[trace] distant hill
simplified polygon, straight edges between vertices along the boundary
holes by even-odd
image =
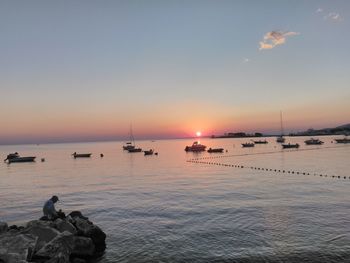
[[[309,129],[306,131],[289,134],[292,136],[306,136],[325,135],[337,135],[350,134],[350,124],[346,124],[332,128],[327,128],[315,130],[313,129]]]

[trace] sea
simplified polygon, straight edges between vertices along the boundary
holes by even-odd
[[[128,153],[122,149],[123,142],[107,142],[0,146],[0,154],[5,160],[7,153],[18,152],[23,156],[37,156],[35,163],[0,163],[0,220],[13,224],[22,224],[27,221],[41,218],[43,203],[53,195],[57,195],[60,200],[55,207],[67,213],[78,209],[107,234],[107,248],[104,256],[91,262],[270,262],[350,262],[350,145],[335,144],[335,136],[322,136],[323,146],[305,146],[306,137],[286,137],[287,142],[300,144],[300,148],[283,150],[274,137],[267,137],[268,144],[260,144],[250,148],[242,148],[241,143],[250,142],[252,138],[231,138],[221,139],[201,138],[200,143],[212,148],[224,148],[224,153],[193,153],[184,151],[185,146],[193,144],[194,139],[136,141],[137,146],[147,149],[154,149],[159,155],[146,156],[142,153]],[[91,158],[72,158],[72,152],[92,154]]]

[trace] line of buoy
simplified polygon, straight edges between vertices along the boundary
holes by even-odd
[[[217,156],[211,156],[199,157],[191,159],[189,160],[197,160],[216,159],[220,158],[237,157],[242,156],[261,155],[266,154],[285,153],[291,152],[310,151],[317,150],[328,149],[337,148],[348,147],[348,145],[341,145],[337,146],[332,146],[324,147],[312,148],[293,150],[289,150],[271,151],[267,152],[249,153],[237,154],[225,155],[225,154]]]
[[[302,175],[311,175],[311,173],[309,172],[303,172],[291,170],[284,170],[278,169],[266,168],[250,166],[246,166],[239,164],[229,164],[214,162],[203,161],[195,160],[187,160],[187,162],[194,163],[223,166],[227,167],[231,167],[243,169],[243,168],[250,169],[265,171],[272,171],[276,173],[284,173]],[[321,174],[313,173],[314,176],[324,177],[335,178],[342,179],[340,178],[346,179],[350,179],[350,176],[339,176],[333,175]]]

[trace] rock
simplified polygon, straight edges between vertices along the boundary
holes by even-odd
[[[36,220],[31,220],[33,221],[29,221],[26,225],[26,227],[35,226],[42,226],[53,227],[55,226],[54,222],[50,221]]]
[[[37,243],[37,237],[27,234],[7,232],[6,234],[0,235],[0,260],[3,260],[5,262],[13,262],[30,261],[33,255],[33,253]]]
[[[73,248],[72,255],[80,257],[85,257],[94,256],[95,252],[95,246],[91,238],[78,236],[75,236],[73,239]]]
[[[38,240],[36,250],[40,250],[44,245],[48,243],[61,233],[60,232],[54,228],[50,227],[49,226],[45,224],[35,223],[36,224],[32,224],[21,231],[21,233],[26,234],[30,234],[30,235],[38,237]]]
[[[58,231],[62,233],[62,232],[67,231],[73,234],[73,235],[77,234],[77,231],[75,227],[69,221],[60,219],[57,219],[53,222],[55,223],[55,227]]]
[[[100,253],[104,251],[106,247],[105,241],[106,237],[106,235],[100,228],[89,221],[76,217],[75,220],[75,225],[77,229],[79,234],[86,237],[90,237],[92,240],[95,246],[96,252]]]
[[[74,258],[72,261],[72,263],[86,263],[87,261],[83,259],[79,258]]]
[[[79,211],[73,211],[68,215],[71,216],[73,219],[77,217],[85,220],[88,220],[88,217],[83,216],[81,212]]]
[[[28,263],[28,261],[22,259],[20,255],[13,253],[6,254],[2,255],[0,251],[0,263]]]
[[[8,228],[8,227],[7,223],[3,222],[0,222],[0,234],[5,233],[3,232],[7,232]]]
[[[65,262],[69,262],[69,257],[73,250],[73,239],[74,237],[70,232],[66,231],[62,233],[61,233],[43,247],[37,252],[36,252],[35,256],[41,258],[45,258],[50,259],[49,263],[58,262],[62,263]]]

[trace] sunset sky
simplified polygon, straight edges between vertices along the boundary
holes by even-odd
[[[8,1],[0,1],[0,143],[46,142],[117,139],[127,138],[131,123],[136,138],[167,138],[193,136],[199,130],[204,135],[219,134],[232,131],[279,133],[279,114],[282,110],[286,132],[317,128],[330,127],[350,123],[350,1],[282,1],[227,1],[223,0],[201,1],[128,0],[122,1]]]

